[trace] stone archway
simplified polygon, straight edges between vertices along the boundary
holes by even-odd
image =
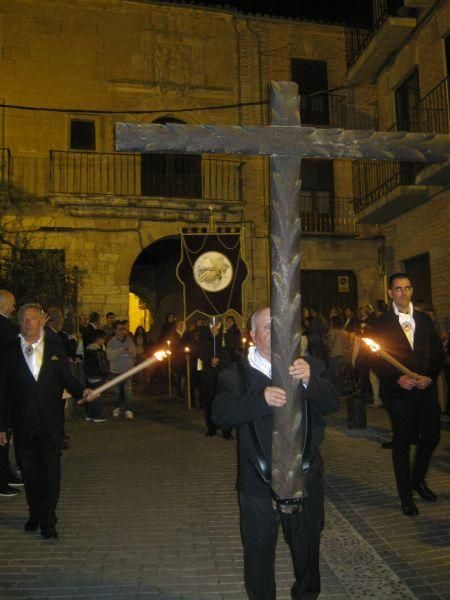
[[[176,275],[176,268],[180,258],[180,235],[175,235],[159,239],[148,246],[137,257],[131,269],[129,281],[130,291],[140,297],[146,304],[151,313],[153,321],[151,332],[151,337],[156,340],[159,335],[162,324],[165,320],[167,313],[173,312],[179,320],[183,318],[183,298],[182,287]]]

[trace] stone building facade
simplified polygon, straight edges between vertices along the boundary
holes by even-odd
[[[114,125],[117,121],[205,123],[231,125],[268,124],[268,82],[298,78],[308,91],[302,107],[302,122],[323,127],[370,127],[387,122],[392,111],[392,89],[418,57],[429,66],[424,92],[447,73],[434,52],[417,50],[429,46],[430,36],[441,45],[448,16],[448,1],[427,8],[412,30],[409,45],[388,57],[375,76],[360,76],[356,84],[346,61],[346,29],[340,25],[254,16],[215,7],[136,0],[4,0],[0,7],[0,68],[2,195],[9,203],[6,230],[29,232],[35,249],[63,249],[67,265],[79,267],[84,273],[78,312],[112,311],[123,317],[127,316],[134,264],[164,240],[172,240],[175,255],[181,229],[207,227],[211,206],[217,226],[240,230],[248,275],[244,288],[244,318],[268,299],[268,247],[269,167],[267,159],[225,156],[184,158],[179,162],[167,157],[148,159],[137,154],[115,153]],[[445,191],[419,204],[411,211],[381,219],[366,208],[355,213],[355,167],[348,161],[335,161],[325,167],[309,161],[303,174],[302,209],[303,220],[302,268],[311,275],[320,271],[322,279],[311,279],[319,292],[326,281],[327,302],[345,304],[349,296],[340,297],[335,281],[341,272],[353,274],[355,283],[353,304],[371,302],[384,295],[384,278],[379,255],[385,244],[388,269],[401,267],[404,259],[430,252],[433,300],[439,313],[449,311],[448,288],[439,283],[448,264],[444,232],[449,220]],[[150,288],[146,299],[157,319],[169,308],[176,290],[169,285],[156,294]],[[309,66],[320,68],[323,77],[311,82],[306,76]],[[152,256],[153,280],[157,280],[155,261],[167,260],[155,251]],[[194,171],[201,179],[200,187],[188,177]]]
[[[403,130],[416,132],[449,134],[450,20],[450,5],[448,1],[406,1],[396,3],[377,2],[373,4],[384,7],[384,14],[347,72],[348,82],[372,82],[376,87],[378,127],[383,130]],[[393,163],[383,168],[364,165],[365,177],[363,184],[358,165],[354,165],[354,180],[365,193],[354,192],[361,199],[357,216],[360,223],[376,223],[382,227],[385,238],[385,257],[387,273],[405,269],[415,282],[415,299],[433,306],[440,320],[447,323],[450,312],[450,299],[448,277],[450,270],[450,254],[448,247],[450,224],[450,168],[448,162],[427,166],[411,165],[402,168]]]

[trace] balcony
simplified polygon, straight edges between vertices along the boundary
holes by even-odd
[[[416,185],[416,176],[424,166],[414,163],[401,163],[397,161],[365,161],[354,161],[353,166],[353,184],[355,196],[355,211],[358,224],[383,224],[403,213],[428,200],[430,193],[427,185]]]
[[[350,83],[375,83],[378,74],[392,54],[396,53],[404,44],[406,40],[417,24],[417,19],[408,15],[414,10],[406,7],[403,0],[364,0],[357,3],[357,8],[351,16],[352,25],[346,26],[347,77]]]
[[[0,148],[0,192],[5,192],[9,191],[10,185],[10,168],[11,164],[10,155],[10,150],[7,148]]]
[[[420,100],[414,112],[415,118],[414,127],[414,131],[431,132],[448,134],[450,130],[449,89],[449,79],[445,78]],[[447,186],[450,179],[450,161],[443,162],[426,165],[421,169],[416,178],[416,184],[421,185]]]
[[[180,203],[195,206],[200,204],[242,205],[244,192],[244,164],[241,160],[223,159],[211,157],[176,155],[156,155],[133,153],[107,153],[64,151],[50,151],[50,193],[58,197],[71,196],[83,196],[117,198],[120,205],[120,198],[140,198],[140,205],[143,206],[145,199],[156,199],[160,206],[162,198],[165,205]]]
[[[301,101],[300,108],[302,125],[309,126],[347,128],[347,118],[346,97],[342,95],[332,94],[324,92],[317,92],[317,93],[301,95]]]
[[[323,235],[355,237],[360,237],[369,235],[378,234],[378,229],[374,230],[364,226],[357,224],[355,216],[354,205],[354,198],[348,198],[335,197],[331,192],[323,191],[300,191],[300,205],[302,229],[302,233],[306,235]]]

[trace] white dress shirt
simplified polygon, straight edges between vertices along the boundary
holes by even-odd
[[[32,374],[36,381],[38,379],[43,360],[44,346],[44,338],[43,333],[38,341],[32,343],[28,343],[20,333],[19,335],[22,351],[26,362]]]
[[[395,313],[399,318],[399,322],[405,334],[412,349],[414,349],[414,343],[415,321],[413,318],[413,306],[410,301],[408,308],[408,312],[406,313],[400,312],[394,302],[393,305],[393,309]]]

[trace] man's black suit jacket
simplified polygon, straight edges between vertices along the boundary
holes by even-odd
[[[0,351],[2,351],[10,345],[15,343],[18,337],[18,330],[16,326],[12,323],[10,319],[1,314],[0,315]]]
[[[248,388],[244,391],[236,362],[232,363],[229,367],[219,373],[217,391],[213,404],[212,419],[217,426],[227,428],[237,427],[239,462],[237,487],[239,491],[256,496],[270,496],[269,488],[259,475],[255,467],[257,463],[257,457],[248,422],[254,422],[268,466],[271,467],[272,445],[273,415],[274,408],[268,405],[264,397],[264,389],[272,384],[270,379],[250,365],[245,357],[242,361]],[[316,358],[308,358],[311,368],[311,377],[308,387],[303,391],[311,409],[311,445],[313,458],[318,455],[318,450],[324,436],[324,422],[322,415],[336,411],[339,406],[339,394],[329,379],[323,362]],[[316,474],[321,471],[321,463],[319,468],[312,469]]]
[[[430,318],[425,314],[418,311],[412,312],[415,323],[414,342],[414,349],[412,349],[402,327],[399,322],[399,318],[391,308],[374,322],[371,335],[380,345],[382,349],[386,351],[412,371],[418,374],[428,376],[433,380],[433,384],[422,391],[415,389],[413,393],[421,393],[425,398],[437,394],[436,380],[442,368],[443,360],[442,344]],[[382,359],[373,354],[371,365],[380,380],[380,395],[383,400],[407,397],[411,392],[400,387],[397,382],[401,374],[398,370]]]
[[[34,378],[24,358],[19,339],[2,353],[1,360],[0,395],[0,431],[5,431],[8,427],[12,427],[17,437],[26,436],[38,433],[58,437],[62,435],[63,415],[61,408],[63,391],[65,387],[74,397],[78,398],[82,396],[83,388],[75,377],[71,374],[67,358],[60,342],[45,335],[43,359],[37,382]]]

